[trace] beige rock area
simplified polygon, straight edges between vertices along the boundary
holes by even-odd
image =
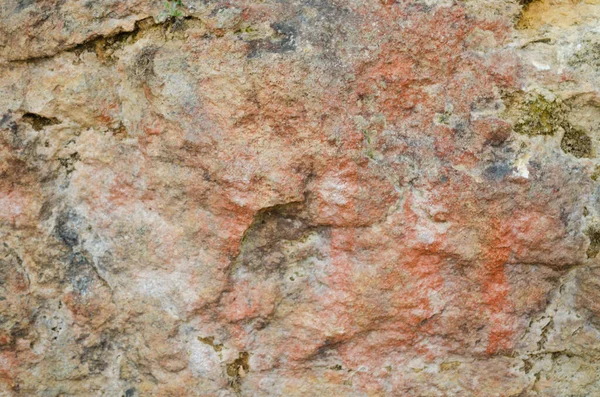
[[[0,5],[0,396],[54,397],[231,396],[556,396],[600,397],[600,0],[155,0],[1,0]]]

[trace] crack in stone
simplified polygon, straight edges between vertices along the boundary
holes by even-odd
[[[84,41],[70,45],[50,53],[42,55],[24,58],[11,59],[4,62],[11,64],[36,63],[54,58],[64,53],[82,51],[104,41],[112,39],[122,41],[144,30],[157,25],[154,21],[152,17],[147,17],[135,21],[134,26],[132,30],[124,30],[120,27],[114,31],[103,35],[99,34],[93,35]]]

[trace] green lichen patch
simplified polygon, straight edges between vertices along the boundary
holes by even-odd
[[[600,166],[596,166],[591,176],[591,178],[593,181],[597,181],[600,180]]]
[[[570,107],[558,99],[550,99],[538,93],[532,92],[515,92],[503,97],[506,108],[504,115],[512,124],[514,131],[520,134],[530,136],[553,136],[559,131],[565,131],[560,146],[563,151],[578,158],[593,158],[593,143],[591,138],[584,129],[573,125],[568,120],[568,114]]]
[[[564,121],[562,105],[558,100],[550,100],[539,94],[535,93],[525,93],[519,92],[505,97],[504,100],[507,108],[506,113],[507,118],[512,121],[514,131],[520,134],[531,136],[543,135],[550,136],[554,135]]]
[[[596,69],[600,68],[600,42],[592,42],[588,41],[583,43],[580,49],[570,58],[568,62],[569,66],[573,67],[577,67],[583,65],[588,65]]]
[[[590,240],[590,244],[586,252],[588,258],[595,258],[600,251],[600,228],[597,224],[596,226],[592,226],[587,229],[585,233]]]
[[[561,142],[561,149],[565,152],[579,158],[588,158],[592,157],[592,140],[582,129],[571,126],[567,124],[564,124],[565,133]]]

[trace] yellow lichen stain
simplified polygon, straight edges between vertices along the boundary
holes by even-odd
[[[216,352],[221,352],[223,348],[223,344],[217,343],[215,343],[215,339],[212,335],[208,337],[198,337],[198,340],[202,343],[211,346],[215,351]]]
[[[524,7],[523,13],[517,26],[518,29],[537,29],[545,25],[549,25],[561,27],[567,27],[580,24],[593,19],[600,19],[600,0],[536,0]]]
[[[227,365],[226,370],[227,374],[230,378],[229,384],[232,389],[239,395],[241,392],[241,381],[245,378],[247,374],[250,370],[249,361],[250,356],[248,352],[240,352],[237,359],[236,359],[231,363]]]
[[[461,362],[457,361],[447,361],[449,362],[444,362],[440,364],[440,369],[442,372],[454,370],[460,366],[461,364]]]

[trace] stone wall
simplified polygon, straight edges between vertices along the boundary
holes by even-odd
[[[0,396],[558,396],[600,396],[600,160],[600,0],[169,0],[3,0],[0,5]]]

